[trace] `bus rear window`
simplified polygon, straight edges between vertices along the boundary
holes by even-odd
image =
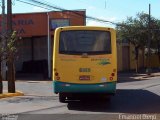
[[[64,54],[81,54],[85,53],[90,54],[111,54],[111,37],[110,32],[106,31],[84,30],[76,30],[76,31],[71,30],[69,31],[62,31],[60,34],[59,49],[59,53]]]

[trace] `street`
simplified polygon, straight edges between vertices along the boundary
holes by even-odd
[[[81,101],[69,101],[66,103],[60,103],[58,100],[58,95],[52,93],[52,81],[16,81],[16,88],[21,91],[26,95],[17,97],[0,99],[0,112],[2,115],[7,114],[18,114],[19,120],[24,120],[36,118],[40,120],[45,118],[47,120],[51,119],[51,118],[64,120],[77,119],[75,120],[84,119],[95,119],[99,120],[106,119],[106,117],[111,120],[118,119],[126,119],[122,117],[121,118],[121,114],[128,115],[128,114],[135,115],[140,115],[141,119],[143,118],[148,119],[142,116],[152,115],[153,118],[160,119],[160,77],[151,77],[146,79],[136,80],[122,80],[118,82],[117,87],[117,92],[115,96],[111,97],[111,100],[105,101],[97,99],[89,99]],[[5,90],[7,85],[5,81]]]
[[[73,0],[53,0],[1,0],[0,5],[1,10],[0,21],[0,74],[0,120],[160,120],[160,13],[159,15],[160,0],[123,0],[125,1],[111,0],[81,0],[77,1]]]

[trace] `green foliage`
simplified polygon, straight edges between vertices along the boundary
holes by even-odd
[[[8,60],[8,58],[12,56],[12,57],[16,57],[15,56],[17,52],[17,48],[15,47],[17,47],[16,43],[17,37],[17,32],[15,31],[13,31],[13,33],[9,35],[5,36],[4,35],[4,40],[7,42],[2,41],[2,37],[1,35],[0,42],[0,59],[1,57],[0,62],[2,62],[4,60]]]
[[[143,13],[138,13],[135,18],[131,17],[128,17],[127,20],[120,23],[119,24],[116,28],[117,30],[117,36],[119,40],[124,40],[124,39],[129,41],[136,46],[143,47],[147,46],[149,30],[151,30],[151,47],[153,48],[157,48],[157,42],[160,41],[160,21],[156,19],[153,17],[151,17],[150,24],[150,28],[149,25],[149,15],[145,13],[141,12]]]
[[[1,62],[4,60],[6,60],[8,68],[7,76],[8,84],[8,92],[15,93],[15,75],[14,60],[15,56],[17,52],[16,43],[17,38],[17,34],[16,31],[12,31],[14,32],[11,34],[7,34],[7,36],[1,36],[0,41],[0,93],[3,93],[2,75],[1,74]]]
[[[16,31],[13,31],[13,32],[7,39],[6,51],[7,55],[7,59],[10,59],[11,57],[14,58],[17,52],[16,43],[17,38],[17,34]]]
[[[16,46],[17,35],[16,31],[12,31],[14,32],[8,37],[6,46],[7,58],[7,62],[8,70],[7,74],[8,86],[8,92],[11,93],[15,93],[15,72],[14,59],[17,51]]]

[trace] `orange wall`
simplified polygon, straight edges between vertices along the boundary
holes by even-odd
[[[85,11],[73,11],[75,12],[68,11],[64,11],[62,12],[54,12],[53,14],[53,12],[49,14],[51,19],[56,19],[63,18],[71,20],[70,21],[70,25],[74,25],[72,26],[79,25],[85,25]]]
[[[47,13],[29,13],[25,14],[14,14],[12,19],[13,29],[17,31],[18,32],[18,36],[25,37],[38,36],[42,36],[47,35],[48,23],[48,17]],[[49,16],[50,20],[55,19],[68,19],[70,21],[70,25],[85,25],[85,21],[84,17],[85,15],[85,11],[73,11],[78,13],[76,14],[70,11],[64,11],[62,12],[58,11],[56,12],[49,12]],[[0,16],[0,21],[2,21],[1,18]],[[1,30],[1,25],[0,27],[0,32]],[[82,16],[80,15],[81,13],[82,15]]]
[[[46,14],[40,13],[36,14],[23,14],[15,15],[15,17],[13,17],[13,21],[15,21],[16,22],[14,26],[14,22],[13,22],[13,26],[14,30],[16,30],[19,34],[21,36],[33,36],[46,35],[47,33],[47,27],[46,22],[47,24],[47,18]]]

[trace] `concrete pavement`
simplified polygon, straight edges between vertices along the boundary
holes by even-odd
[[[58,95],[53,93],[52,81],[36,81],[38,80],[33,81],[17,80],[16,83],[16,88],[24,93],[24,96],[19,96],[17,97],[0,99],[0,114],[17,114],[21,116],[19,117],[25,120],[30,117],[34,117],[36,114],[40,114],[37,116],[39,119],[44,118],[40,115],[44,114],[44,116],[51,118],[55,117],[56,119],[60,119],[65,118],[65,120],[69,120],[73,118],[76,119],[73,115],[79,114],[80,119],[83,119],[82,115],[89,115],[85,118],[91,119],[94,113],[94,119],[97,120],[107,118],[111,118],[108,120],[113,120],[118,119],[119,115],[123,114],[127,115],[128,114],[143,114],[152,115],[156,114],[157,119],[159,119],[160,109],[159,110],[160,102],[160,76],[156,75],[154,76],[150,76],[146,79],[146,75],[141,74],[140,77],[134,74],[130,74],[121,73],[121,76],[119,76],[119,81],[117,85],[117,94],[113,97],[112,97],[110,102],[106,101],[89,100],[84,102],[78,101],[72,101],[68,103],[60,103],[58,100]],[[4,89],[7,89],[7,82],[4,82]],[[138,77],[145,78],[145,79],[135,79]],[[60,116],[56,116],[56,114],[61,114]],[[31,113],[34,116],[30,116]]]
[[[21,93],[23,92],[17,91],[14,93],[7,93],[6,89],[4,92],[3,90],[3,94],[0,94],[0,99],[3,98],[12,97],[19,96],[23,96],[25,94]]]

